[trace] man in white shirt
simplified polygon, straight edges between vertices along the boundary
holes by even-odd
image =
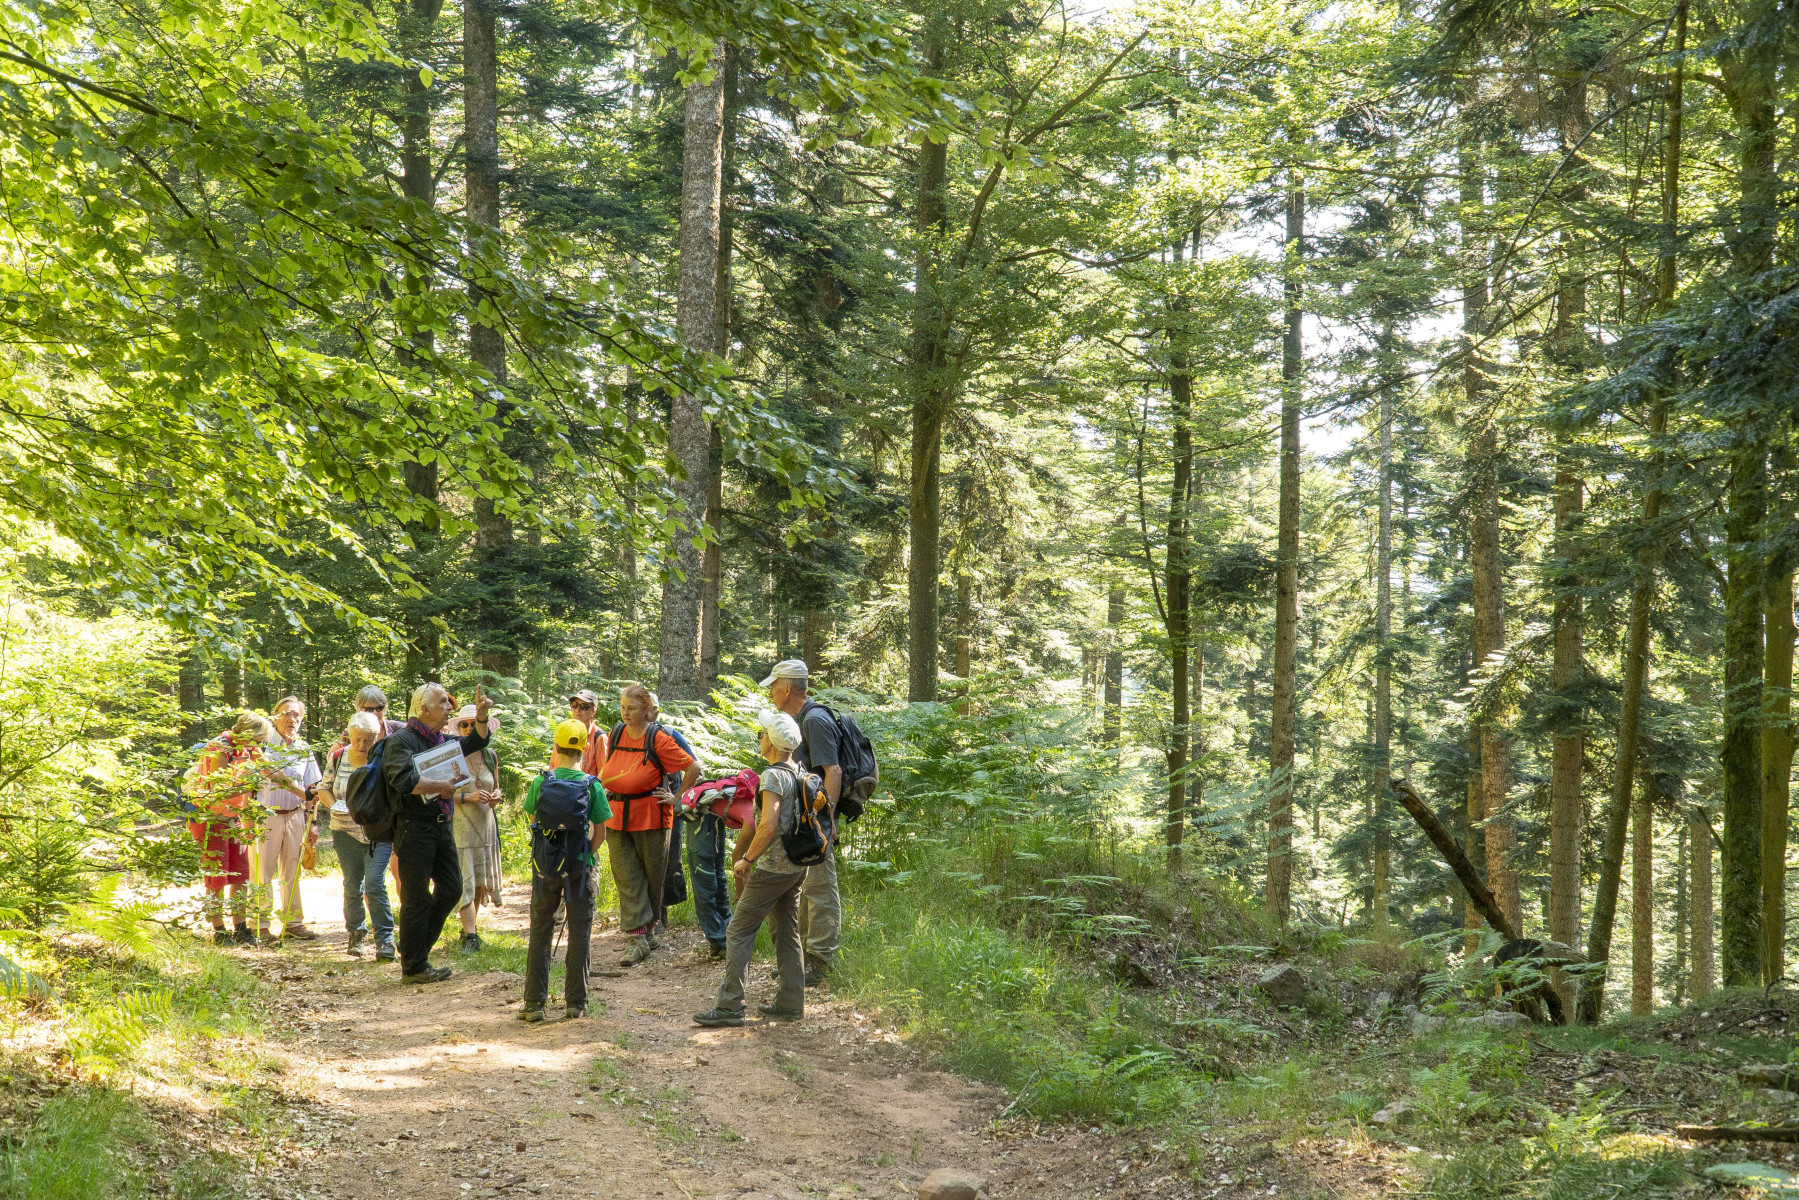
[[[279,874],[282,884],[278,914],[283,924],[282,936],[302,940],[315,940],[318,935],[305,927],[299,888],[300,858],[308,833],[314,804],[312,792],[323,778],[309,745],[298,736],[306,714],[306,705],[298,697],[288,696],[276,703],[272,718],[279,740],[265,751],[267,777],[256,796],[264,810],[262,836],[257,853],[258,882],[266,888]],[[257,916],[257,930],[265,944],[279,944],[261,913]]]

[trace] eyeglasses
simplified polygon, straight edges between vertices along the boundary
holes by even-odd
[[[596,706],[592,704],[582,703],[576,703],[571,706],[573,711],[582,711],[591,712],[596,711]]]

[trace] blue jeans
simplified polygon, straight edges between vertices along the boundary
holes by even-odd
[[[705,937],[713,944],[724,944],[731,917],[731,911],[727,881],[729,857],[726,842],[726,829],[723,818],[707,812],[688,832],[688,854],[696,919]]]
[[[367,929],[372,919],[374,939],[378,946],[390,945],[393,940],[393,920],[385,884],[385,875],[392,852],[391,842],[370,845],[343,831],[332,831],[332,837],[343,878],[344,921],[346,930]]]

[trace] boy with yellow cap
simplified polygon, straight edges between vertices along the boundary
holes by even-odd
[[[568,947],[565,963],[565,1020],[586,1016],[586,983],[595,894],[593,844],[603,836],[602,828],[611,811],[600,781],[580,770],[590,731],[587,724],[571,719],[556,726],[552,766],[530,783],[522,808],[532,819],[533,888],[523,1007],[519,1015],[526,1022],[542,1022],[547,998],[550,946],[555,914],[566,898]]]

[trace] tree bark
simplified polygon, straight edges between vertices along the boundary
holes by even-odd
[[[1166,576],[1167,631],[1170,645],[1171,699],[1171,730],[1167,752],[1168,776],[1164,830],[1168,866],[1171,872],[1179,868],[1184,837],[1187,775],[1191,717],[1189,689],[1190,587],[1191,571],[1188,512],[1192,489],[1193,453],[1191,426],[1191,379],[1188,373],[1184,329],[1176,328],[1178,320],[1171,323],[1169,361],[1170,418],[1173,424],[1174,466],[1168,522]]]
[[[1695,806],[1689,810],[1688,834],[1691,869],[1691,995],[1695,1003],[1711,995],[1715,975],[1713,958],[1714,892],[1712,861],[1712,827],[1702,808]]]
[[[434,208],[437,188],[431,132],[433,113],[432,87],[416,69],[406,72],[400,113],[402,194],[425,209]],[[442,657],[440,632],[420,606],[412,605],[407,612],[407,642],[401,686],[406,693],[422,681],[439,679]],[[441,0],[406,0],[400,14],[398,33],[399,52],[404,60],[418,63],[428,57],[441,13]],[[438,466],[413,459],[404,463],[403,474],[409,492],[428,506],[424,520],[411,523],[409,531],[421,558],[427,558],[438,529],[435,510],[439,497]],[[407,327],[397,355],[403,368],[425,372],[435,340],[430,329]],[[414,264],[403,284],[409,294],[422,294],[433,285],[427,270]],[[428,577],[418,580],[429,591],[432,582]]]
[[[724,48],[715,45],[709,61],[710,79],[687,86],[684,99],[683,160],[678,261],[677,323],[683,343],[690,350],[711,355],[716,350],[718,281],[721,238],[722,166],[725,79]],[[681,527],[673,539],[663,581],[658,664],[659,691],[662,698],[692,702],[702,699],[699,666],[704,512],[709,491],[711,431],[699,396],[684,392],[673,399],[668,440],[670,457],[678,468],[672,483],[681,505]]]
[[[947,143],[923,140],[919,147],[915,227],[918,243],[915,265],[911,364],[910,534],[908,582],[908,698],[913,701],[935,701],[938,683],[940,534],[941,522],[941,441],[947,394],[943,300],[938,285],[940,241],[946,229]],[[941,15],[928,19],[920,43],[925,74],[938,78],[944,73],[946,29]]]
[[[1392,551],[1392,452],[1393,390],[1391,385],[1381,388],[1378,411],[1379,439],[1378,519],[1376,557],[1374,740],[1375,762],[1373,796],[1375,831],[1373,882],[1373,919],[1377,927],[1386,927],[1389,917],[1390,838],[1384,817],[1391,776],[1392,699],[1391,695]]]
[[[1653,814],[1649,780],[1645,779],[1633,807],[1632,870],[1632,1014],[1638,1016],[1650,1015],[1654,1007],[1654,956],[1653,915],[1654,911]]]
[[[722,574],[723,443],[721,431],[714,426],[709,433],[706,522],[710,532],[703,551],[699,667],[700,684],[703,694],[709,697],[717,685],[720,669]],[[725,360],[730,352],[733,285],[734,219],[729,193],[733,185],[738,100],[736,87],[738,59],[735,47],[725,47],[723,131],[721,145],[721,181],[720,220],[714,310],[716,333],[712,353]]]
[[[969,679],[972,668],[971,644],[972,618],[971,579],[965,571],[958,571],[956,576],[957,596],[957,629],[955,642],[956,674],[960,682],[959,686],[960,698],[957,708],[958,715],[966,715],[970,711],[969,692],[970,688]]]
[[[1125,615],[1125,590],[1122,584],[1115,582],[1109,587],[1107,618],[1108,635],[1104,666],[1104,704],[1102,728],[1102,743],[1110,748],[1121,744],[1122,723],[1122,690],[1124,667],[1122,648],[1123,626]]]
[[[1306,200],[1301,176],[1291,172],[1286,206],[1285,249],[1285,329],[1283,338],[1273,691],[1271,722],[1271,790],[1269,804],[1265,908],[1272,919],[1284,926],[1290,914],[1292,874],[1292,815],[1297,712],[1297,665],[1300,490],[1300,413],[1302,404],[1303,294],[1299,270],[1303,244]]]
[[[1765,630],[1764,726],[1762,736],[1761,925],[1762,939],[1762,982],[1769,985],[1784,975],[1784,919],[1790,778],[1794,741],[1791,724],[1795,629],[1794,620],[1794,573],[1787,569],[1769,573],[1766,583]]]
[[[1767,508],[1765,449],[1755,429],[1743,428],[1733,446],[1727,495],[1723,733],[1721,757],[1723,790],[1722,923],[1723,982],[1727,986],[1751,986],[1762,976],[1761,873],[1764,564],[1760,541]]]
[[[1479,733],[1471,730],[1469,734],[1468,757],[1468,775],[1465,797],[1465,818],[1467,829],[1464,851],[1469,862],[1484,865],[1485,857],[1482,835],[1485,810],[1481,778],[1481,759],[1482,745]],[[1479,931],[1484,919],[1472,900],[1467,898],[1464,907],[1464,953],[1472,956],[1479,944]]]

